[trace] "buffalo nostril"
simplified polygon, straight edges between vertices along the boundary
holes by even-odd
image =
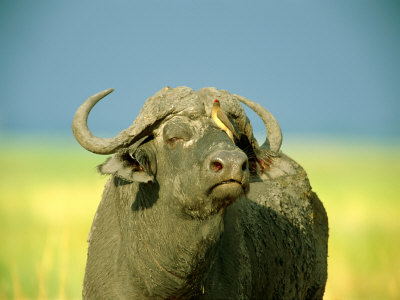
[[[223,167],[222,163],[218,162],[219,161],[215,161],[211,163],[211,168],[212,170],[218,172],[216,171],[220,171]]]
[[[246,160],[242,165],[242,171],[246,171],[248,167],[248,164]]]

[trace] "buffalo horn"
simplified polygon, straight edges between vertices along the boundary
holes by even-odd
[[[265,141],[260,148],[263,149],[268,149],[272,155],[277,155],[281,146],[282,140],[282,135],[280,127],[277,121],[273,115],[269,111],[259,104],[243,97],[238,95],[234,95],[239,101],[243,103],[254,111],[262,120],[266,128],[267,132],[267,137]]]
[[[91,110],[96,103],[104,97],[109,94],[114,90],[112,89],[107,89],[92,96],[87,99],[78,109],[75,114],[72,125],[72,130],[75,137],[78,142],[87,150],[97,154],[111,154],[113,153],[124,144],[129,137],[127,130],[123,130],[116,136],[112,138],[100,138],[93,135],[87,126],[87,122],[88,116]]]

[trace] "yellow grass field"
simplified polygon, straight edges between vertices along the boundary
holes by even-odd
[[[42,140],[38,142],[33,139],[8,139],[0,138],[0,299],[80,299],[86,256],[87,238],[91,222],[100,199],[106,178],[97,174],[96,167],[106,158],[86,152],[75,143],[66,142],[61,139]],[[289,143],[284,144],[283,151],[300,163],[308,172],[312,186],[323,202],[328,213],[330,225],[329,270],[325,299],[400,299],[400,143],[354,142],[292,139]]]

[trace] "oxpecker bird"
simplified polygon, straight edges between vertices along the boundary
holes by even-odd
[[[213,103],[211,114],[211,117],[218,127],[225,131],[232,141],[234,141],[234,135],[239,141],[239,137],[235,130],[233,126],[226,115],[222,110],[220,106],[220,103],[218,99],[215,99]]]

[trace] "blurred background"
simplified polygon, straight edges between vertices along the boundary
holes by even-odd
[[[96,166],[106,158],[86,152],[74,141],[70,128],[75,109],[89,96],[112,86],[116,91],[95,107],[89,119],[90,129],[99,136],[112,136],[132,123],[146,99],[165,86],[188,86],[194,89],[211,86],[244,96],[260,103],[270,110],[280,122],[284,137],[282,150],[301,164],[308,172],[312,186],[325,205],[330,221],[329,270],[325,299],[400,299],[400,120],[400,1],[359,0],[315,1],[168,1],[75,1],[46,0],[38,1],[2,0],[0,7],[0,299],[80,299],[87,248],[86,239],[106,178],[96,174]],[[266,134],[258,117],[247,110],[257,137],[263,139]]]

